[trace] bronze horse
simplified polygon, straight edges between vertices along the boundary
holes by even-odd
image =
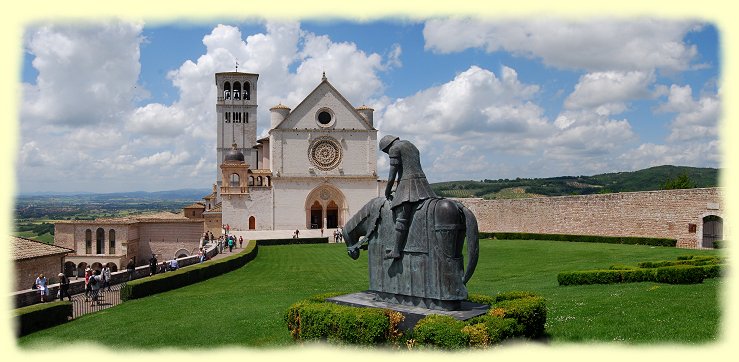
[[[467,298],[466,284],[475,270],[479,253],[479,246],[477,220],[471,211],[456,201],[442,198],[430,198],[419,204],[414,211],[406,241],[400,259],[388,259],[384,257],[393,244],[395,234],[393,216],[389,201],[383,197],[377,197],[366,204],[345,224],[343,235],[350,258],[358,259],[360,247],[368,249],[370,290],[376,294],[378,300],[407,305],[419,306],[432,309],[458,310],[461,302]],[[468,268],[464,268],[462,249],[466,237],[467,243]]]

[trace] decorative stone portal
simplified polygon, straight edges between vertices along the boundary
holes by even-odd
[[[347,209],[344,194],[336,188],[328,184],[324,184],[313,189],[306,198],[305,208],[306,212],[306,227],[312,229],[328,228],[331,229],[340,227],[344,222]]]

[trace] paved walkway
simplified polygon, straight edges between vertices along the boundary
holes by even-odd
[[[85,314],[95,312],[115,306],[121,303],[120,296],[120,291],[125,285],[125,283],[110,286],[111,291],[101,289],[97,303],[93,303],[90,298],[86,298],[84,293],[72,295],[73,309],[73,318],[77,318]],[[231,231],[230,233],[236,236],[242,236],[245,240],[276,239],[291,238],[295,230],[275,230],[273,231]],[[231,253],[227,247],[220,253],[214,256],[209,260],[216,260],[228,257],[244,250],[238,247],[238,243]],[[310,237],[321,237],[321,229],[302,229],[298,231],[301,238]],[[324,237],[328,237],[330,243],[334,243],[333,234],[335,229],[325,229],[323,235]],[[182,267],[187,268],[188,266]]]

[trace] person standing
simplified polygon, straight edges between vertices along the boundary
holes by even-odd
[[[85,277],[85,294],[84,292],[85,297],[85,301],[87,301],[90,296],[91,290],[90,282],[90,278],[92,275],[92,269],[88,267],[85,270],[84,279]]]
[[[112,277],[110,268],[108,264],[106,263],[102,270],[102,274],[101,275],[103,281],[102,285],[100,289],[107,288],[107,291],[111,291],[110,287],[111,277]]]
[[[99,270],[95,270],[94,275],[91,275],[89,279],[89,283],[91,287],[91,306],[94,306],[96,304],[100,305],[98,296],[100,288],[102,283]]]
[[[46,297],[48,293],[47,283],[47,279],[42,273],[36,278],[35,283],[36,287],[39,291],[40,295],[40,299],[42,303],[46,301]]]
[[[238,240],[239,242],[239,248],[243,248],[243,237],[241,236],[240,235]]]
[[[149,260],[150,274],[151,275],[152,275],[156,274],[157,270],[157,265],[158,261],[154,253],[152,256]]]
[[[69,278],[68,278],[63,274],[65,273],[60,273],[58,274],[59,280],[59,301],[63,300],[64,296],[66,295],[69,301],[71,301],[71,296],[69,293],[69,287],[70,283]]]
[[[129,281],[133,279],[133,275],[135,270],[135,256],[131,258],[127,265],[128,279]]]

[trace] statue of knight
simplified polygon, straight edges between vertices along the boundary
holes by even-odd
[[[391,203],[396,230],[394,247],[386,253],[385,259],[397,259],[401,257],[402,246],[408,235],[409,225],[417,205],[425,199],[437,197],[427,180],[421,166],[419,150],[410,142],[391,135],[386,135],[379,141],[379,146],[382,151],[388,154],[390,161],[390,168],[387,186],[385,192],[385,196]],[[397,177],[397,186],[393,196],[392,189]]]

